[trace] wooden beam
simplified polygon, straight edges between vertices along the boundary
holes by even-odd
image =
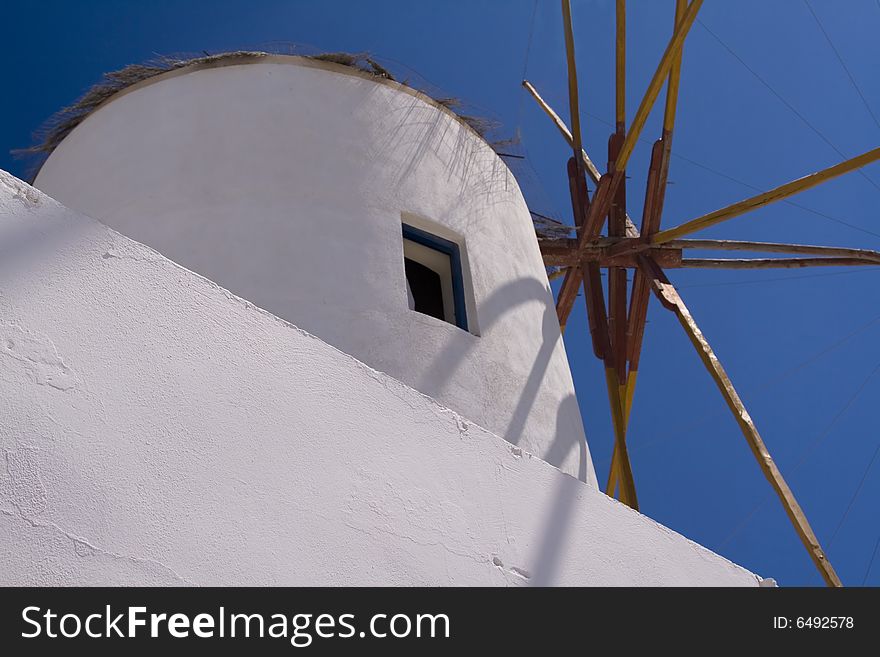
[[[680,77],[682,46],[679,50],[669,73],[669,77],[664,115],[662,137],[654,143],[651,158],[646,188],[645,203],[643,207],[643,217],[640,232],[644,237],[659,231],[665,199],[671,155],[672,141]],[[614,255],[645,250],[645,241],[641,243],[621,243],[609,250],[609,255]],[[676,6],[674,26],[679,26],[686,9],[686,0],[676,0]]]
[[[580,122],[578,90],[574,43],[570,0],[562,0],[563,21],[568,77],[569,106],[573,140],[572,145],[576,156],[579,156],[582,146],[582,138]]]
[[[692,0],[684,14],[681,18],[650,82],[626,135],[626,139],[622,147],[615,164],[615,169],[620,170],[625,169],[642,129],[668,75],[683,45],[685,38],[693,23],[702,4],[703,0]]]
[[[662,138],[654,144],[648,176],[641,231],[642,235],[649,235],[659,228],[665,196],[678,91],[683,43],[675,55],[669,72]],[[647,282],[637,269],[633,281],[632,293],[625,331],[625,343],[623,354],[615,353],[618,358],[624,357],[629,363],[628,372],[620,379],[625,381],[622,393],[625,407],[625,416],[624,432],[627,425],[637,379],[639,360],[647,315],[649,288]],[[620,456],[615,446],[612,459],[606,493],[613,496],[619,478]],[[680,26],[687,7],[687,0],[676,0],[673,38]],[[626,254],[626,244],[621,244],[616,248],[612,247],[606,255]]]
[[[539,245],[543,251],[546,247],[563,250],[570,253],[572,257],[577,253],[578,246],[578,242],[577,238],[563,237],[549,238],[539,239]],[[633,238],[615,238],[604,236],[600,236],[593,244],[586,249],[588,253],[594,249],[607,249],[622,241],[628,241]],[[650,246],[649,249],[655,249],[659,252],[668,248],[674,248],[667,244],[663,244],[656,247]]]
[[[552,281],[562,277],[566,274],[568,270],[567,268],[563,268],[547,274],[547,278],[548,276],[548,281]]]
[[[578,259],[575,251],[576,245],[576,240],[569,238],[561,238],[549,240],[539,240],[539,246],[545,266],[576,266],[581,260],[586,261],[598,261],[602,257],[603,249],[598,246],[589,248],[585,253],[583,258]]]
[[[609,495],[614,496],[619,482],[619,499],[633,508],[638,509],[634,480],[626,446],[627,416],[625,408],[627,364],[626,356],[627,346],[627,275],[625,267],[609,267],[608,273],[609,315],[609,331],[612,350],[605,362],[606,381],[615,439],[608,481]],[[610,238],[619,238],[625,235],[624,217],[626,205],[626,183],[625,178],[619,185],[609,210],[608,233]],[[609,170],[613,166],[625,138],[624,132],[625,128],[624,121],[618,120],[616,132],[610,136],[608,147]]]
[[[589,327],[594,353],[600,359],[605,359],[609,351],[609,343],[604,299],[602,295],[600,271],[595,261],[587,263],[582,261],[576,261],[573,268],[579,268],[582,276]],[[577,230],[581,228],[589,206],[589,199],[586,187],[586,182],[578,167],[577,159],[573,157],[568,160],[567,169],[572,210]]]
[[[678,92],[680,80],[680,73],[683,49],[683,45],[679,48],[670,70],[668,84],[663,124],[664,140],[666,134],[673,131],[676,113]],[[681,21],[687,8],[687,0],[676,0],[674,26],[677,27]]]
[[[557,296],[556,307],[557,316],[560,326],[560,332],[564,335],[568,317],[573,307],[579,289],[582,281],[582,274],[579,266],[572,266],[566,270],[563,279],[563,283]]]
[[[777,494],[797,533],[827,585],[838,587],[843,585],[827,558],[804,513],[771,456],[754,423],[726,372],[677,291],[659,267],[650,258],[642,257],[641,262],[643,272],[651,281],[652,290],[664,306],[675,313],[701,360],[713,379],[736,420],[763,473]]]
[[[664,53],[639,107],[615,163],[614,170],[601,177],[579,240],[579,254],[596,238],[613,200],[618,187],[625,177],[623,171],[662,85],[685,38],[696,17],[703,0],[692,0],[676,29],[671,40]],[[563,331],[580,286],[576,271],[573,275],[565,274],[557,302],[557,315]],[[576,156],[582,149],[579,133],[579,116],[576,130],[572,130],[573,146]],[[566,30],[571,31],[570,8],[568,0],[563,0],[563,8]],[[572,53],[566,55],[573,60],[573,37],[566,32],[566,43],[572,43]],[[570,66],[569,85],[571,102],[572,79]]]
[[[595,263],[587,263],[584,268],[584,279],[585,299],[595,355],[603,360],[605,367],[606,385],[615,439],[614,451],[618,454],[617,463],[621,489],[620,501],[638,511],[638,503],[632,470],[625,442],[626,428],[624,413],[624,402],[615,372],[614,359],[608,332],[608,324],[599,266]]]
[[[603,239],[598,245],[589,247],[579,259],[577,252],[577,241],[572,238],[558,238],[554,239],[539,240],[539,246],[545,266],[566,267],[576,266],[580,262],[598,262],[601,267],[616,267],[633,268],[638,266],[638,254],[626,253],[619,255],[609,255],[610,248],[602,245]],[[663,247],[652,247],[647,251],[663,268],[680,268],[682,258],[682,249],[669,248]]]
[[[692,0],[675,29],[673,36],[664,53],[632,122],[619,153],[613,165],[609,167],[609,172],[600,179],[584,228],[579,238],[579,250],[584,250],[596,238],[613,201],[618,187],[625,178],[624,170],[637,140],[657,97],[689,30],[693,23],[702,4],[702,0]]]
[[[597,260],[600,267],[611,267],[632,268],[638,266],[638,254],[625,254],[618,256],[608,255],[603,252]],[[667,253],[665,249],[651,249],[646,252],[649,254],[663,266],[667,268],[680,268],[682,260],[682,251],[671,250]]]
[[[588,320],[594,354],[604,361],[610,406],[615,437],[615,451],[619,454],[617,467],[621,475],[621,501],[636,509],[638,508],[632,471],[625,445],[625,423],[622,418],[621,386],[617,386],[613,352],[599,266],[597,262],[588,262],[578,261],[575,267],[569,268],[570,272],[581,271]],[[567,169],[572,209],[576,227],[581,229],[589,207],[589,199],[584,178],[576,157],[569,158]]]
[[[582,268],[583,261],[574,259],[569,262],[569,267],[566,271],[556,304],[557,317],[560,325],[560,332],[564,334],[568,317],[573,307],[577,292],[582,283],[586,291],[586,282],[585,273]],[[569,179],[571,205],[576,230],[580,232],[589,200],[585,181],[582,171],[583,167],[578,165],[576,152],[573,157],[568,160],[567,171]],[[594,351],[597,349],[594,336]],[[593,335],[593,327],[591,323],[591,335]],[[588,311],[590,304],[588,299]]]
[[[628,366],[625,390],[623,396],[626,401],[627,411],[626,416],[627,424],[638,375],[639,362],[647,316],[649,296],[650,292],[649,283],[637,267],[634,274],[626,328],[626,350],[625,355]],[[653,231],[652,225],[659,221],[660,210],[658,206],[660,189],[659,184],[661,161],[664,155],[662,142],[659,140],[654,144],[648,172],[641,228],[641,234],[646,235]],[[612,456],[606,493],[612,495],[617,482],[620,468],[619,455],[615,447]],[[606,253],[614,255],[615,247],[619,247],[623,242],[610,246]],[[634,254],[625,250],[618,257],[628,257],[633,258]],[[661,250],[654,250],[658,255]],[[634,256],[638,265],[637,255]],[[640,244],[644,241],[638,240]]]
[[[608,272],[608,307],[610,340],[614,354],[614,366],[618,386],[624,386],[626,381],[627,287],[627,272],[624,267],[611,265]],[[609,213],[608,234],[612,237],[625,237],[626,190],[625,179],[619,186]],[[609,138],[609,161],[614,161],[624,140],[623,132],[618,131]]]
[[[610,357],[610,341],[608,331],[608,322],[600,269],[596,263],[584,263],[582,270],[584,274],[583,282],[584,286],[584,294],[587,311],[590,332],[592,337],[594,353],[596,357],[604,361]]]
[[[751,269],[789,269],[809,267],[871,266],[878,266],[880,263],[858,258],[808,258],[772,258],[750,259],[698,259],[682,258],[681,267],[688,268],[738,270]]]
[[[731,240],[718,240],[682,239],[665,242],[660,248],[670,247],[676,249],[691,249],[759,252],[810,255],[861,259],[872,262],[880,262],[880,252],[872,250],[852,248],[782,243],[777,243]]]
[[[616,46],[615,69],[615,108],[616,130],[621,133],[625,130],[626,114],[625,110],[626,92],[625,78],[626,74],[626,0],[616,0]]]
[[[617,189],[625,178],[625,170],[614,170],[602,176],[597,187],[589,213],[585,222],[584,229],[579,238],[579,250],[583,250],[598,237],[616,195]]]
[[[628,377],[628,381],[635,385],[648,308],[649,282],[638,269],[634,273],[627,327],[627,359],[629,363],[629,371],[634,374]],[[661,193],[660,178],[662,162],[664,155],[662,145],[659,141],[654,144],[648,174],[642,220],[642,234],[646,235],[652,233],[659,220],[660,210],[659,206]],[[627,396],[631,399],[635,390],[627,390]]]
[[[541,109],[547,114],[570,147],[573,147],[573,138],[571,133],[568,128],[559,116],[546,102],[540,95],[533,85],[528,80],[523,80],[523,85],[536,101]],[[594,184],[598,184],[601,174],[596,166],[582,147],[581,155],[586,172]],[[627,214],[626,218],[627,224],[627,237],[639,237],[639,232]]]
[[[651,243],[658,244],[677,239],[697,231],[710,227],[748,212],[784,199],[851,171],[855,170],[880,159],[880,146],[860,155],[820,171],[790,182],[770,190],[702,216],[673,228],[658,232],[648,238]]]
[[[556,310],[561,330],[564,332],[568,317],[573,307],[574,301],[582,281],[579,275],[579,265],[577,264],[571,267],[569,271],[574,273],[571,276],[567,275],[564,278],[557,297],[557,301]],[[586,231],[581,227],[581,234],[578,240],[578,245],[574,252],[574,256],[575,262],[582,262],[581,253],[587,249],[582,248]]]
[[[642,228],[642,234],[648,235],[657,231],[660,227],[665,200],[671,156],[673,134],[677,105],[677,100],[680,83],[680,71],[684,45],[681,45],[671,67],[669,75],[664,113],[662,136],[660,142],[659,174],[656,182],[657,190],[649,225]],[[674,24],[677,29],[683,18],[687,7],[687,0],[676,0],[676,4]]]
[[[624,408],[624,402],[620,394],[620,387],[617,383],[617,379],[613,367],[606,367],[606,384],[612,416],[615,438],[614,450],[617,455],[616,460],[620,486],[620,501],[638,511],[639,507],[631,465],[625,441],[626,429],[626,424]]]
[[[629,370],[627,377],[627,381],[620,396],[623,405],[624,433],[628,428],[628,423],[632,408],[632,404],[637,376],[638,374],[637,370]],[[606,495],[614,497],[617,489],[620,478],[621,464],[620,454],[615,443],[612,456],[606,488]],[[627,453],[627,462],[629,462],[629,458]],[[631,464],[628,466],[631,471]]]
[[[561,118],[546,102],[531,83],[527,80],[523,80],[522,85],[532,96],[536,101],[541,109],[547,114],[570,147],[574,148],[574,139],[571,132]],[[582,148],[581,154],[587,174],[588,174],[593,182],[597,183],[601,175],[595,165]]]

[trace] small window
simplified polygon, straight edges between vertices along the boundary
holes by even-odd
[[[403,245],[405,273],[409,308],[455,325],[468,331],[465,305],[460,250],[457,244],[403,223]]]

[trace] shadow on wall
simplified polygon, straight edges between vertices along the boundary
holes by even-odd
[[[394,157],[400,161],[393,175],[394,189],[399,188],[410,174],[418,169],[426,156],[433,154],[445,164],[449,181],[458,180],[462,186],[451,211],[474,220],[484,216],[487,205],[510,202],[511,174],[495,153],[465,126],[456,121],[450,121],[445,114],[414,96],[404,108],[389,104],[388,111],[394,115],[395,125],[388,133],[374,155],[378,158]],[[552,297],[545,284],[535,278],[521,278],[497,288],[478,308],[480,330],[484,333],[504,315],[527,303],[540,302],[542,309],[542,343],[535,357],[521,393],[502,436],[511,444],[519,444],[531,412],[538,397],[560,335]],[[444,388],[472,350],[473,341],[449,340],[422,376],[416,387],[429,394],[436,394]],[[559,466],[577,444],[580,430],[571,419],[580,417],[576,402],[567,408],[568,420],[561,416],[554,445],[568,437],[568,443],[540,456],[554,465]],[[586,481],[587,464],[582,457],[578,467]]]
[[[488,328],[501,317],[523,304],[537,301],[544,305],[542,325],[543,340],[508,428],[507,440],[515,444],[519,441],[525,421],[536,397],[557,340],[555,309],[549,303],[546,288],[536,279],[519,279],[497,289],[480,308]],[[15,274],[56,255],[58,250],[75,241],[78,234],[87,223],[63,221],[53,222],[51,233],[21,220],[11,222],[0,222],[0,269],[4,288],[9,289],[15,278]],[[583,491],[583,486],[572,477],[562,476],[550,504],[535,556],[531,584],[535,586],[551,585],[560,569],[562,550],[571,525],[571,518],[577,498]],[[579,411],[576,398],[569,394],[558,406],[554,439],[543,458],[551,463],[562,463],[575,449],[578,454],[578,479],[585,482],[587,475],[587,451],[585,442],[577,440],[571,426],[571,420]],[[0,174],[0,194],[6,195],[5,186],[13,192],[6,198],[0,197],[0,203],[21,203],[31,210],[39,207],[43,201],[42,195]],[[431,369],[448,379],[466,356],[469,348],[461,349],[458,341],[452,341],[438,356]],[[39,502],[39,497],[29,496]]]
[[[567,477],[562,477],[559,482],[554,501],[549,507],[551,511],[547,519],[546,525],[540,533],[541,541],[533,561],[533,574],[530,584],[534,586],[553,586],[555,576],[559,569],[562,546],[566,544],[566,535],[569,531],[572,523],[571,518],[576,498],[582,489],[580,485]],[[577,448],[566,435],[571,436],[566,427],[568,415],[578,410],[578,404],[574,396],[568,396],[560,405],[557,420],[556,435],[548,453],[547,460],[553,462],[550,458],[564,459],[573,448]],[[580,443],[580,466],[578,478],[583,481],[586,477],[586,445]]]
[[[20,216],[12,212],[12,221],[0,221],[0,289],[8,292],[13,289],[14,277],[28,268],[38,267],[49,259],[56,257],[56,253],[63,245],[75,242],[83,227],[82,223],[59,220],[53,221],[48,231],[44,222],[36,224],[21,220]],[[9,204],[20,203],[28,211],[38,210],[44,203],[44,196],[39,192],[0,169],[0,206]],[[0,212],[1,217],[6,212]]]
[[[543,306],[542,327],[542,342],[507,427],[502,437],[509,442],[516,445],[520,442],[528,417],[537,398],[556,345],[560,338],[555,307],[547,302],[552,298],[545,287],[535,278],[522,278],[507,283],[494,291],[479,308],[481,330],[485,332],[504,315],[527,303],[539,303]],[[570,418],[579,416],[578,404],[574,396],[569,396],[558,406],[556,434],[550,449],[539,457],[558,467],[575,448],[580,450],[578,470],[580,480],[587,481],[587,460],[586,443],[577,438],[578,433]],[[454,373],[466,358],[475,343],[471,341],[449,340],[419,381],[418,390],[439,390],[451,379]]]
[[[414,96],[405,108],[389,103],[387,108],[389,115],[395,117],[396,123],[373,155],[377,159],[385,159],[388,154],[405,148],[400,157],[400,163],[392,176],[392,189],[398,189],[410,175],[419,168],[424,157],[432,153],[446,165],[447,182],[458,181],[459,189],[458,198],[471,200],[478,196],[486,203],[492,202],[496,193],[501,190],[508,191],[512,183],[510,171],[487,142],[459,119],[451,116],[420,98]],[[379,93],[378,87],[371,93]]]

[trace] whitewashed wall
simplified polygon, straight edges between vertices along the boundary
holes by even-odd
[[[76,214],[5,173],[0,177],[0,585],[99,584],[252,584],[525,585],[529,584],[756,585],[755,576],[633,511],[415,391],[91,219]],[[568,446],[568,436],[552,433],[549,441]]]
[[[487,144],[449,112],[402,85],[366,76],[350,68],[293,57],[270,57],[255,63],[177,71],[140,84],[110,101],[78,126],[47,160],[34,184],[67,206],[98,219],[378,369],[388,373],[570,473],[596,484],[549,287],[528,210],[512,174]],[[464,242],[470,323],[479,337],[408,309],[403,265],[401,215],[414,224]]]

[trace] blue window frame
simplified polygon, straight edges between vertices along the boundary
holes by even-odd
[[[405,255],[405,264],[408,283],[416,281],[410,281],[410,277],[418,274],[417,268],[430,270],[427,274],[434,273],[440,285],[443,276],[452,279],[445,281],[446,286],[451,284],[452,308],[446,308],[441,318],[438,312],[422,311],[451,323],[466,331],[468,328],[460,248],[455,242],[442,238],[404,223],[402,229],[403,239],[426,248],[447,258],[449,263],[449,271],[438,271],[439,267],[432,267],[430,262],[425,259],[420,263],[416,257],[411,259]],[[451,305],[445,302],[444,306]],[[433,301],[428,299],[429,304]]]

